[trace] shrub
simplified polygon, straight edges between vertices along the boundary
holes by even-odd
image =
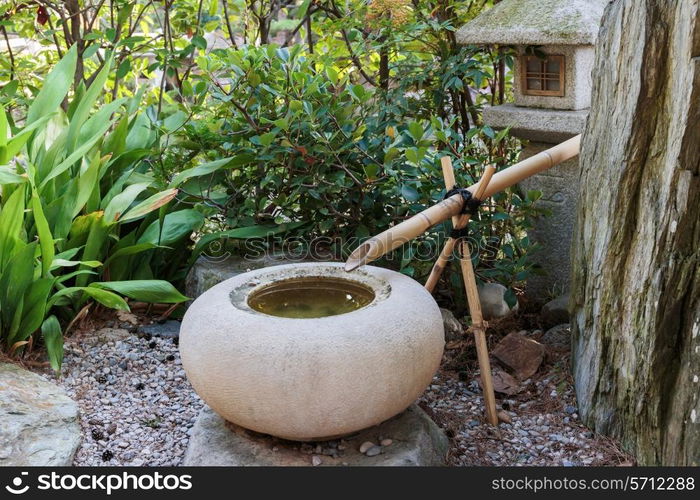
[[[453,126],[453,121],[434,116],[410,118],[398,99],[352,82],[349,75],[294,46],[288,49],[269,46],[234,50],[219,50],[197,61],[210,83],[210,99],[202,112],[207,120],[194,120],[182,127],[181,137],[168,152],[166,163],[174,171],[187,159],[205,157],[209,162],[224,157],[234,158],[227,169],[216,171],[206,183],[209,195],[198,185],[196,193],[220,209],[212,218],[218,227],[295,222],[301,224],[290,241],[299,248],[285,249],[301,255],[319,249],[319,243],[336,258],[343,259],[364,238],[381,231],[439,201],[445,193],[439,161],[446,154],[454,159],[459,184],[470,185],[477,181],[486,163],[508,164],[517,158],[515,146],[505,130],[497,134],[488,127],[472,127],[467,135]],[[493,198],[483,212],[483,219],[474,223],[473,244],[483,250],[476,259],[481,280],[497,280],[514,288],[534,269],[529,257],[533,248],[525,234],[532,216],[540,213],[533,205],[539,195],[535,192],[522,195],[513,188]],[[380,262],[420,279],[426,277],[449,228],[443,224]],[[453,290],[446,299],[461,300],[461,286],[447,286]],[[446,274],[446,280],[456,280],[459,274]]]

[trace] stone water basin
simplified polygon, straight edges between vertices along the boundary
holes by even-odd
[[[416,281],[400,273],[372,266],[365,266],[350,273],[344,272],[342,263],[300,263],[265,268],[245,273],[218,284],[200,296],[188,309],[181,326],[180,349],[184,369],[195,390],[214,411],[232,423],[257,432],[297,441],[326,439],[349,434],[380,423],[402,412],[417,399],[429,384],[440,363],[444,344],[444,331],[440,310],[430,294]]]

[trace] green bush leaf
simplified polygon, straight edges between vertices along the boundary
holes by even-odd
[[[417,190],[412,187],[404,184],[401,188],[401,195],[409,201],[418,201],[421,197]]]
[[[275,226],[266,226],[260,225],[244,227],[208,234],[202,237],[197,243],[192,253],[191,263],[206,249],[208,245],[217,240],[226,238],[235,239],[241,239],[260,238],[282,233],[299,227],[305,224],[305,222],[296,222],[292,223],[286,223]]]
[[[207,48],[207,42],[205,38],[199,35],[195,35],[194,37],[193,35],[191,42],[195,47],[199,49],[204,50]]]
[[[169,186],[171,188],[179,187],[184,182],[189,179],[211,174],[222,169],[228,169],[237,167],[248,164],[255,160],[256,156],[252,154],[241,154],[231,158],[226,158],[202,164],[197,166],[180,172],[174,177]]]

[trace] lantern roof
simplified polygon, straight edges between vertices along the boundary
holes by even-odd
[[[600,23],[605,7],[610,0],[504,0],[491,8],[481,13],[457,31],[457,41],[462,44],[541,45],[593,45],[596,40]]]

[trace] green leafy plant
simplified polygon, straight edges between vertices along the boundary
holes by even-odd
[[[46,78],[44,85],[29,108],[23,126],[16,126],[4,111],[0,110],[0,327],[0,339],[5,349],[12,353],[19,351],[40,331],[54,369],[60,368],[62,352],[61,317],[74,314],[89,300],[110,308],[129,309],[123,297],[146,302],[178,303],[187,299],[166,281],[150,279],[149,259],[139,261],[135,268],[133,259],[183,237],[186,231],[181,227],[186,219],[189,233],[203,223],[203,216],[181,211],[167,212],[165,208],[177,194],[177,188],[158,189],[155,181],[141,161],[147,156],[150,132],[143,115],[128,113],[134,103],[123,99],[115,100],[92,112],[110,68],[109,60],[90,87],[80,87],[71,102],[66,101],[76,65],[76,49],[72,47]]]

